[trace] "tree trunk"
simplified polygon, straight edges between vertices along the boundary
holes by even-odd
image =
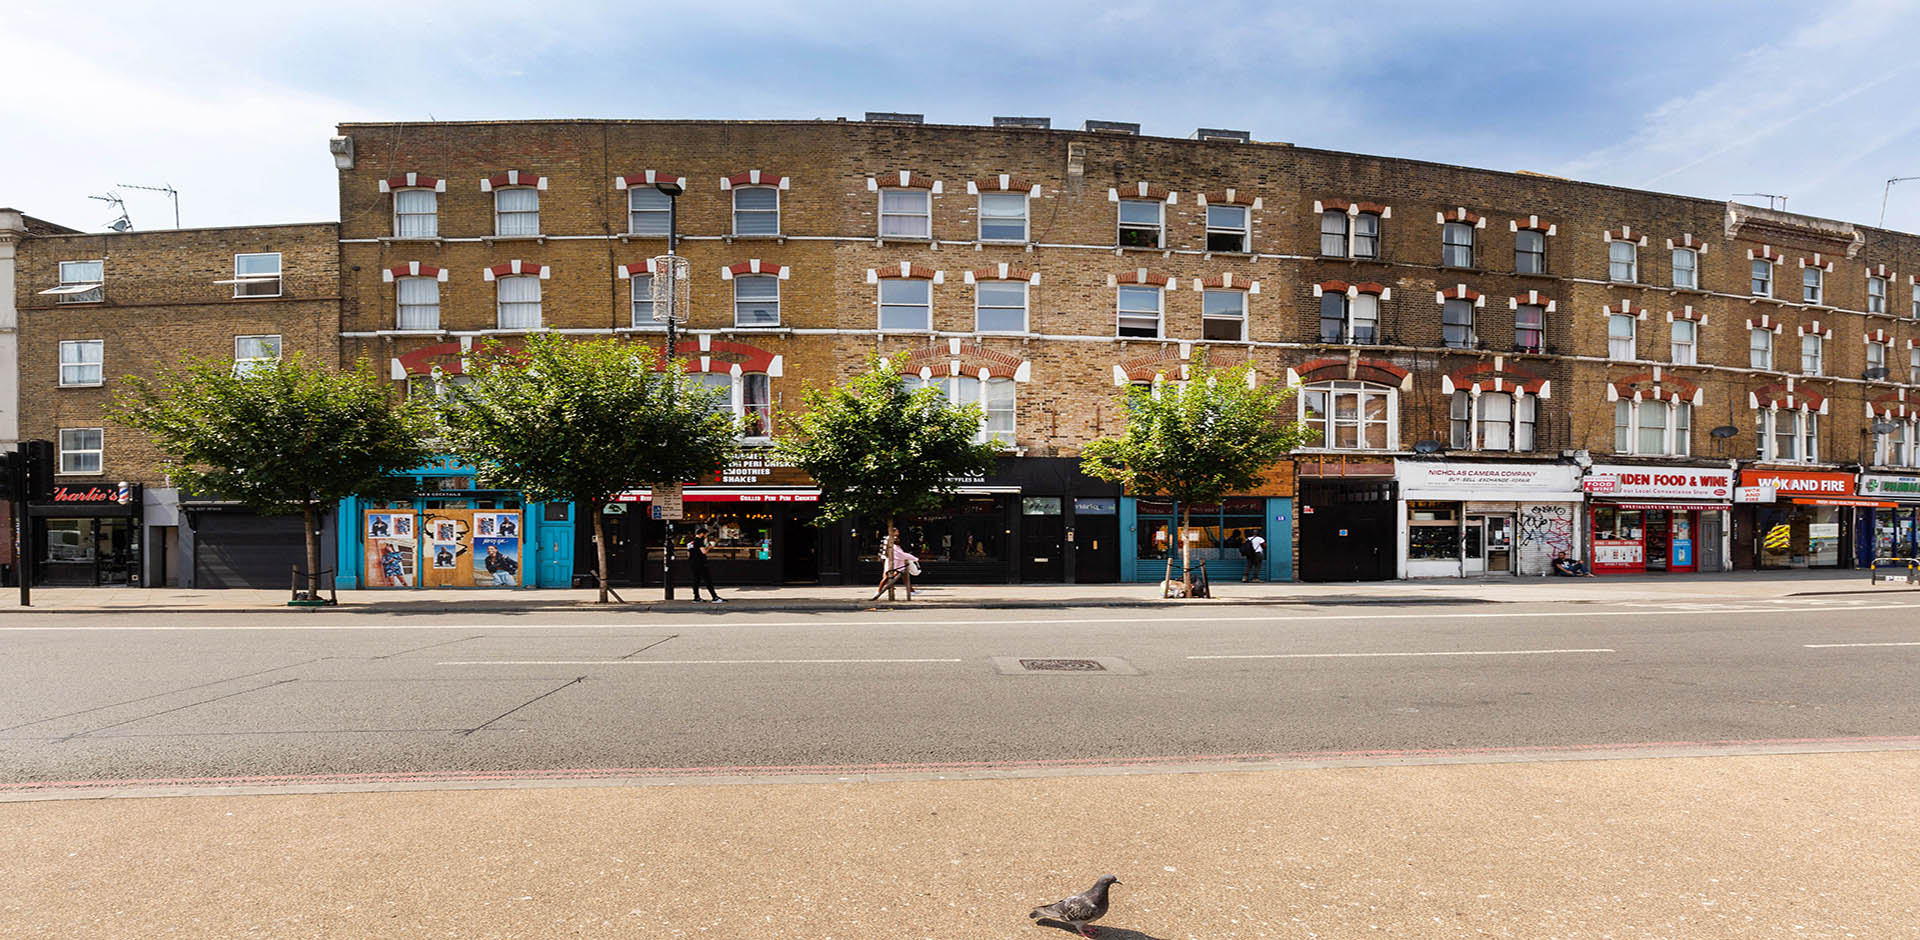
[[[1191,541],[1188,537],[1188,530],[1190,523],[1190,502],[1184,500],[1180,502],[1181,516],[1177,534],[1181,547],[1181,555],[1183,582],[1186,586],[1186,596],[1191,598],[1193,581],[1191,574]]]
[[[892,563],[893,533],[895,529],[895,516],[891,514],[887,518],[887,527],[883,542],[881,583],[887,585],[887,595],[889,602],[896,599],[895,589],[894,585],[897,581],[889,581],[892,571]]]
[[[319,558],[319,542],[316,527],[316,515],[314,501],[308,500],[303,507],[304,525],[306,545],[307,579],[307,588],[310,597],[317,599],[320,585]]]
[[[608,603],[609,592],[608,577],[608,555],[604,532],[604,507],[601,501],[593,501],[588,505],[593,514],[593,529],[597,564],[596,568],[599,592],[598,603]]]

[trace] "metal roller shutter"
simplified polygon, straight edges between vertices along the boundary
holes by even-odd
[[[195,528],[195,583],[198,588],[284,589],[288,587],[290,568],[304,564],[305,545],[302,519],[298,516],[260,516],[242,512],[200,513]]]

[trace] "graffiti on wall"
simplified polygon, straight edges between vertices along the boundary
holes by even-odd
[[[1521,547],[1543,552],[1549,556],[1565,554],[1571,557],[1574,553],[1573,544],[1574,517],[1571,507],[1563,504],[1538,504],[1524,507],[1518,515],[1517,525]]]

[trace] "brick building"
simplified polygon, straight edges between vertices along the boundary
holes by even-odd
[[[342,357],[378,360],[417,392],[458,381],[462,350],[536,329],[659,340],[645,302],[649,258],[665,253],[667,198],[655,184],[675,181],[681,253],[692,260],[692,316],[682,346],[693,370],[729,392],[741,414],[763,414],[861,367],[868,353],[910,353],[910,368],[990,414],[985,433],[1008,442],[1003,468],[912,534],[941,572],[972,579],[1159,579],[1174,507],[1105,489],[1072,470],[1080,446],[1118,428],[1118,385],[1181,376],[1201,355],[1300,383],[1299,416],[1324,434],[1267,488],[1203,510],[1188,540],[1234,575],[1243,533],[1268,530],[1270,576],[1288,577],[1297,535],[1301,576],[1330,579],[1543,571],[1554,553],[1590,558],[1605,571],[1846,564],[1891,549],[1912,552],[1913,510],[1885,497],[1914,466],[1920,242],[1910,235],[1732,204],[1558,179],[1254,142],[1232,131],[1204,131],[1187,140],[1139,137],[1126,126],[1073,132],[1017,123],[981,128],[878,121],[741,122],[567,121],[341,125]],[[700,516],[728,533],[722,573],[754,581],[860,578],[875,532],[808,529],[807,481],[749,458],[700,491]],[[633,512],[616,524],[615,564],[635,578],[660,535]],[[566,507],[544,507],[552,577],[563,575],[575,521]],[[1733,505],[1741,483],[1763,486],[1771,503]],[[500,510],[511,495],[467,494]]]
[[[287,583],[289,565],[300,562],[304,544],[298,517],[258,517],[210,494],[181,493],[159,471],[159,455],[145,435],[111,423],[105,411],[127,375],[150,376],[197,356],[235,365],[300,353],[329,366],[339,364],[339,229],[331,223],[160,231],[83,234],[69,231],[29,233],[15,242],[16,283],[9,292],[19,310],[20,437],[53,441],[57,447],[54,501],[29,507],[44,580],[52,584],[122,584],[279,587]]]

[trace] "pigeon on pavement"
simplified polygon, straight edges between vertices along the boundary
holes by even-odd
[[[1033,910],[1029,914],[1031,919],[1052,919],[1070,924],[1083,937],[1093,937],[1094,933],[1088,924],[1103,917],[1109,906],[1109,890],[1111,886],[1120,883],[1115,875],[1103,875],[1088,890]]]

